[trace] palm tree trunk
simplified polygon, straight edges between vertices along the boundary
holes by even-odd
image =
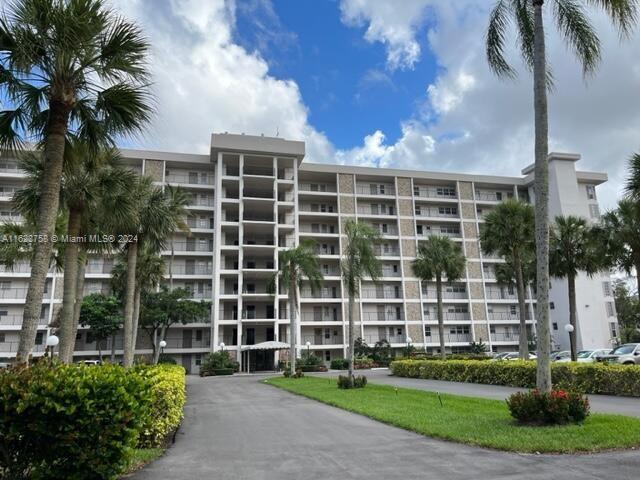
[[[297,283],[294,275],[292,278],[289,287],[288,297],[290,312],[290,351],[289,355],[290,371],[292,377],[295,373],[296,356],[297,354],[296,350],[297,322],[297,310],[295,290]]]
[[[440,355],[443,360],[446,359],[445,343],[444,338],[443,308],[442,295],[442,282],[441,275],[438,273],[436,276],[437,305],[438,325],[439,336],[440,342]]]
[[[59,205],[59,196],[65,146],[65,139],[70,108],[64,103],[51,99],[44,151],[45,166],[36,221],[37,235],[42,240],[35,243],[34,251],[31,263],[31,274],[26,297],[18,349],[16,356],[16,363],[21,364],[28,363],[31,352],[35,344],[35,340],[41,312],[45,284],[50,262],[53,245],[50,240],[55,231],[55,223]]]
[[[173,291],[173,275],[172,270],[174,259],[174,241],[172,236],[171,241],[171,252],[169,266],[169,275],[170,291]]]
[[[535,172],[534,176],[535,198],[535,226],[537,266],[537,290],[536,331],[538,340],[537,349],[537,388],[543,392],[548,392],[552,389],[550,359],[549,297],[549,234],[548,201],[549,192],[548,177],[548,118],[547,95],[547,73],[544,31],[542,7],[545,0],[533,0],[534,12],[534,90],[535,134]]]
[[[519,336],[519,348],[520,358],[527,361],[529,357],[528,352],[528,344],[526,319],[525,290],[523,275],[522,264],[518,253],[514,251],[513,258],[513,262],[515,271],[518,302],[520,331]]]
[[[138,287],[136,287],[134,297],[134,305],[132,337],[133,352],[135,356],[135,352],[137,344],[137,339],[139,320],[140,309],[141,293],[141,289]]]
[[[355,307],[355,303],[353,289],[350,289],[349,296],[348,309],[349,307],[348,316],[348,342],[349,340],[348,353],[349,357],[348,362],[348,376],[352,381],[354,377],[355,355],[354,323],[353,312]]]
[[[77,333],[83,298],[84,298],[84,290],[86,266],[86,251],[81,251],[79,255],[79,259],[76,288],[76,298],[74,307],[73,322],[73,343],[70,361],[73,361],[73,353],[75,349],[75,340]]]
[[[111,337],[111,343],[112,341],[111,348],[111,363],[115,365],[116,351],[116,335],[118,335],[114,332]]]
[[[67,233],[70,241],[66,243],[64,257],[63,301],[60,318],[60,344],[59,355],[62,362],[67,364],[71,362],[75,343],[75,329],[73,328],[77,282],[79,266],[79,245],[74,240],[79,235],[82,217],[82,211],[71,207],[69,214]]]
[[[572,274],[567,277],[568,286],[569,304],[569,322],[573,327],[573,331],[569,333],[570,338],[571,360],[575,362],[577,359],[577,351],[576,338],[577,332],[576,309],[576,301],[575,278]]]
[[[133,242],[128,245],[127,256],[127,273],[124,297],[124,323],[123,328],[124,342],[123,346],[124,350],[123,355],[123,367],[129,367],[133,365],[134,347],[133,340],[133,327],[135,303],[136,277],[137,249],[137,243]]]

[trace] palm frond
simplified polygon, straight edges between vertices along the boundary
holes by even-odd
[[[490,13],[485,45],[487,61],[490,68],[497,76],[511,78],[516,78],[516,72],[510,65],[505,57],[505,42],[511,14],[510,5],[507,0],[498,0]]]
[[[568,46],[574,53],[579,62],[581,63],[584,75],[587,76],[594,72],[601,59],[600,45],[600,41],[593,26],[589,20],[587,13],[583,5],[578,0],[554,0],[553,6],[554,16],[558,30],[564,38]]]
[[[585,3],[598,7],[605,11],[612,20],[622,37],[630,37],[638,21],[638,4],[636,0],[585,0]]]

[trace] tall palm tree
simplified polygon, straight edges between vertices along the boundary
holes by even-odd
[[[574,216],[557,216],[550,232],[550,273],[557,278],[567,278],[569,305],[569,323],[574,327],[570,335],[571,357],[572,361],[577,361],[576,346],[576,337],[577,331],[575,278],[581,270],[589,275],[593,275],[604,267],[602,261],[603,257],[596,241],[593,231],[588,225],[585,219]]]
[[[520,52],[526,65],[533,73],[535,144],[535,229],[537,264],[537,334],[539,341],[537,364],[537,387],[543,391],[551,391],[549,307],[549,215],[548,201],[549,193],[548,178],[548,120],[547,89],[553,81],[546,57],[543,8],[546,0],[497,0],[491,12],[486,37],[486,52],[488,63],[492,71],[501,77],[513,78],[517,74],[505,57],[505,44],[511,22],[515,23]],[[585,0],[581,2],[574,0],[547,0],[558,30],[581,64],[585,77],[595,72],[601,57],[600,41],[587,14],[587,6],[603,10],[610,18],[622,36],[629,36],[637,21],[638,6],[635,0]]]
[[[343,282],[349,298],[348,307],[348,319],[349,323],[348,332],[349,341],[348,352],[349,357],[348,372],[349,379],[353,379],[355,355],[354,316],[355,300],[359,298],[361,282],[364,278],[368,277],[375,282],[381,277],[381,262],[376,256],[374,247],[380,242],[380,233],[367,223],[354,220],[347,220],[343,226],[344,248],[340,265]]]
[[[629,168],[628,166],[629,173],[625,188],[627,196],[636,200],[640,200],[640,153],[634,153],[629,160]]]
[[[509,199],[497,205],[485,218],[485,222],[482,226],[481,233],[481,244],[484,254],[498,254],[508,260],[513,267],[517,292],[520,325],[519,346],[520,359],[528,360],[528,345],[526,320],[525,289],[525,278],[524,269],[526,260],[535,252],[534,235],[534,211],[532,206],[524,202],[513,199]]]
[[[447,237],[441,236],[432,236],[419,244],[417,256],[413,263],[413,270],[423,283],[435,279],[436,285],[438,326],[440,341],[440,354],[442,358],[446,358],[444,334],[442,291],[442,283],[445,278],[448,283],[458,280],[463,275],[466,261],[460,246]]]
[[[149,118],[147,61],[148,43],[137,26],[125,20],[104,4],[103,0],[68,1],[48,0],[16,0],[10,3],[0,21],[0,61],[3,75],[0,83],[10,109],[0,112],[0,148],[18,149],[24,138],[40,143],[44,151],[46,174],[37,215],[36,233],[46,239],[35,246],[17,357],[17,363],[26,363],[34,344],[52,246],[51,238],[58,210],[65,144],[69,134],[82,138],[95,147],[111,145],[116,136],[138,132]]]
[[[278,261],[278,270],[269,281],[269,290],[274,294],[278,291],[277,287],[281,287],[287,291],[288,295],[290,352],[289,353],[289,366],[291,375],[295,374],[295,368],[297,353],[297,325],[299,290],[306,279],[313,292],[321,287],[323,278],[315,251],[315,242],[311,240],[302,240],[299,245],[279,252]]]

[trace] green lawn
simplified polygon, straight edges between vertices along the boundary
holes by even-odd
[[[138,448],[134,450],[133,456],[130,461],[126,472],[124,473],[126,474],[134,472],[142,468],[147,464],[161,456],[165,449],[159,448]]]
[[[505,402],[500,401],[441,394],[442,407],[435,393],[402,388],[396,390],[393,386],[370,384],[364,389],[342,390],[337,388],[335,379],[312,377],[297,379],[275,377],[268,379],[265,383],[389,424],[425,435],[457,442],[502,450],[524,452],[552,452],[556,453],[587,452],[640,446],[640,419],[616,415],[591,414],[582,425],[539,427],[518,426],[510,416]]]

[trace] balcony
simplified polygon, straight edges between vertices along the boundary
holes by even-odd
[[[440,236],[451,238],[461,238],[460,229],[451,229],[431,228],[429,229],[423,228],[422,232],[418,231],[417,236],[421,237],[425,237]]]
[[[457,199],[457,195],[456,191],[454,187],[426,186],[414,186],[414,196],[419,197],[427,198],[448,199],[454,200]]]
[[[202,340],[196,340],[195,338],[191,338],[171,339],[173,338],[166,339],[167,344],[165,349],[174,349],[207,348],[211,346],[211,342],[209,337],[204,334]]]
[[[269,213],[260,213],[244,211],[243,216],[243,221],[268,222],[274,222],[273,212]]]
[[[168,183],[182,184],[189,185],[214,185],[214,175],[206,173],[201,172],[199,173],[174,173],[170,174],[165,177],[165,181]]]
[[[406,335],[364,335],[362,338],[367,345],[373,345],[379,341],[385,340],[391,344],[396,344],[400,343],[402,344],[406,343]]]
[[[380,225],[370,224],[371,227],[378,232],[382,236],[397,236],[398,234],[398,229],[397,225],[393,224],[385,225],[387,226]]]
[[[471,333],[465,334],[457,334],[445,333],[443,338],[444,338],[445,343],[469,343],[473,340]],[[440,336],[436,334],[434,335],[425,335],[426,342],[440,344]]]
[[[336,193],[337,191],[336,186],[331,184],[315,183],[309,183],[303,182],[298,185],[298,190],[303,192],[324,193]]]
[[[188,206],[214,207],[215,205],[215,199],[212,197],[210,197],[192,196]]]
[[[481,191],[475,190],[475,197],[476,201],[482,201],[499,202],[505,199],[509,198],[513,198],[513,192],[493,192]]]
[[[171,269],[172,274],[177,275],[210,275],[214,272],[212,266],[196,265],[174,265]],[[166,268],[167,275],[169,271],[169,265]]]
[[[507,288],[496,288],[490,287],[486,289],[486,298],[496,300],[517,300],[517,294],[513,288],[511,291]]]
[[[193,290],[188,287],[184,287],[190,291],[192,297],[190,298],[197,300],[211,300],[213,296],[212,291],[211,289],[197,290]]]
[[[219,309],[218,314],[218,316],[219,320],[224,321],[234,321],[238,320],[238,314],[237,310],[231,310]]]
[[[338,234],[338,229],[337,225],[317,224],[300,224],[299,228],[300,232],[307,233],[319,234],[336,235]]]
[[[337,213],[337,205],[331,204],[309,204],[303,203],[298,206],[300,212],[306,212],[324,214],[333,214]]]
[[[337,310],[335,315],[331,312],[326,314],[323,312],[300,312],[300,320],[304,322],[340,322],[342,321],[340,312]],[[280,319],[288,319],[287,312],[281,310],[279,313]]]
[[[301,341],[302,345],[308,342],[312,345],[310,346],[333,345],[340,345],[344,344],[343,336],[330,336],[330,338],[326,338],[323,333],[322,335],[302,335]]]
[[[467,290],[461,291],[448,291],[445,289],[443,289],[442,294],[442,299],[468,299]],[[437,292],[436,288],[422,287],[422,293],[424,297],[430,300],[437,300]]]
[[[187,225],[191,228],[202,229],[214,229],[214,222],[213,217],[209,219],[198,219],[190,217],[186,220]]]
[[[449,312],[445,311],[443,314],[443,321],[470,321],[470,312]],[[425,321],[432,321],[437,322],[438,318],[437,311],[433,310],[434,311],[424,311],[424,315]]]
[[[401,311],[399,315],[397,312],[368,312],[364,311],[366,312],[362,312],[362,320],[366,322],[404,322],[404,317]]]
[[[239,168],[237,167],[226,166],[223,171],[223,175],[225,176],[232,177],[238,177],[239,175]]]
[[[356,192],[361,195],[382,196],[395,195],[395,188],[393,185],[385,184],[370,184],[364,185],[359,183],[356,188]]]
[[[395,270],[393,268],[389,268],[383,267],[381,271],[381,277],[385,277],[387,278],[394,277],[398,278],[401,277],[400,271],[399,268]]]
[[[245,188],[243,191],[243,197],[247,198],[268,199],[274,199],[274,192],[271,190],[260,190],[252,188]]]
[[[520,321],[520,313],[513,313],[505,311],[501,311],[499,312],[489,312],[488,316],[489,320],[508,321]],[[525,316],[525,320],[532,320],[531,314],[527,312]]]
[[[274,246],[274,236],[265,236],[249,235],[244,236],[243,245],[246,246]]]
[[[315,253],[318,255],[339,255],[339,250],[338,245],[328,245],[325,249],[325,247],[320,245],[316,245],[315,249]]]
[[[273,166],[266,166],[248,165],[244,165],[243,171],[244,175],[257,176],[273,177],[274,173]]]
[[[456,207],[431,207],[415,206],[415,214],[417,217],[446,218],[459,218],[458,211]]]
[[[267,320],[275,319],[275,313],[266,311],[263,313],[256,312],[255,310],[242,310],[242,319],[247,320],[256,320],[269,319]]]
[[[12,266],[14,267],[10,267],[6,265],[0,265],[0,273],[30,273],[31,269],[29,264],[16,264]]]
[[[402,293],[400,287],[396,288],[365,288],[361,289],[360,296],[363,299],[402,299]]]
[[[385,216],[395,216],[396,214],[395,208],[392,206],[385,206],[382,208],[377,207],[379,206],[359,205],[357,209],[358,214],[364,215]]]
[[[110,274],[113,268],[113,264],[109,263],[105,264],[95,263],[89,263],[86,267],[85,274]]]
[[[167,246],[169,250],[172,244],[174,252],[196,252],[213,253],[213,240],[205,239],[207,240],[203,242],[189,241],[175,241]]]
[[[518,331],[513,333],[509,332],[499,332],[497,333],[490,333],[491,341],[496,342],[503,342],[518,343],[520,336]]]
[[[0,173],[21,174],[25,173],[19,168],[19,164],[16,162],[3,162],[1,163],[0,164]]]
[[[341,298],[339,288],[334,287],[332,288],[323,288],[313,291],[309,288],[301,288],[300,293],[301,298],[331,299]]]
[[[0,342],[0,353],[16,353],[18,349],[19,341],[13,341],[11,342]],[[32,352],[44,352],[46,347],[43,343],[42,345],[35,345]]]
[[[12,288],[0,288],[0,299],[10,299],[25,300],[28,288],[26,287]],[[49,292],[44,292],[44,296],[47,297],[49,294]]]
[[[23,318],[23,314],[17,315],[6,315],[0,316],[0,325],[9,326],[17,326],[22,324]],[[46,318],[39,318],[39,325],[48,325],[48,319]]]
[[[373,251],[376,256],[399,256],[400,252],[399,247],[395,246],[374,245]]]

